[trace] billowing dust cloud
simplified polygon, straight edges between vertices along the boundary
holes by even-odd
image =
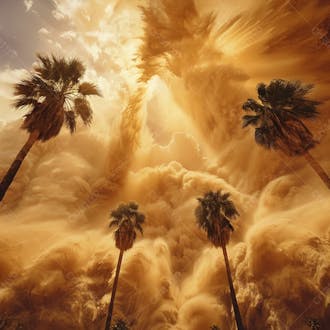
[[[255,85],[261,81],[268,82],[274,78],[297,79],[317,85],[312,96],[322,102],[320,119],[308,124],[321,142],[312,153],[330,172],[329,92],[329,5],[324,1],[274,1],[154,0],[139,7],[135,1],[117,1],[113,12],[141,13],[135,54],[129,88],[115,96],[122,111],[112,115],[105,115],[90,128],[80,128],[72,138],[66,131],[48,143],[34,146],[20,171],[1,208],[0,259],[0,318],[10,330],[21,324],[25,329],[102,329],[110,296],[112,276],[118,255],[108,223],[110,210],[122,201],[136,200],[147,217],[144,234],[124,257],[115,306],[115,317],[126,319],[133,329],[207,330],[215,323],[223,330],[235,329],[223,259],[220,251],[213,248],[195,224],[194,213],[196,198],[209,189],[222,189],[230,192],[241,215],[235,224],[235,230],[228,248],[238,300],[248,329],[304,329],[308,318],[318,318],[325,328],[330,324],[330,269],[329,192],[303,160],[287,158],[279,153],[265,151],[255,145],[252,130],[241,130],[241,104],[246,98],[255,96]],[[24,132],[18,133],[19,122],[12,122],[1,128],[1,174],[5,171],[26,137]],[[100,8],[102,0],[76,13],[78,23],[83,24],[79,13],[94,8],[99,15],[107,15]]]

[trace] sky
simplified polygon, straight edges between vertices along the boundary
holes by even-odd
[[[10,1],[6,0],[1,2],[1,12],[0,16],[1,22],[0,28],[1,34],[2,53],[0,65],[2,69],[6,67],[17,68],[30,67],[35,59],[35,51],[43,46],[42,33],[47,29],[54,29],[61,24],[55,17],[56,4],[52,1]]]
[[[1,121],[3,122],[17,118],[19,114],[15,113],[10,105],[12,97],[12,84],[16,83],[24,74],[24,70],[29,70],[35,60],[35,56],[36,52],[45,48],[46,44],[43,32],[47,33],[50,28],[54,29],[62,24],[55,17],[56,4],[52,1],[11,1],[6,0],[1,1],[0,22],[0,48],[1,52],[0,67],[1,72],[0,76],[1,92],[0,105],[1,103]]]
[[[324,326],[330,323],[330,270],[329,192],[302,157],[293,158],[263,149],[255,144],[252,129],[241,130],[242,104],[247,98],[256,98],[256,85],[260,82],[268,83],[275,78],[298,80],[316,85],[309,97],[321,101],[319,119],[306,123],[320,143],[310,152],[330,174],[329,18],[330,8],[328,1],[184,0],[24,0],[0,0],[0,176],[4,174],[27,138],[27,133],[20,129],[22,113],[12,109],[12,85],[29,74],[38,53],[78,57],[87,67],[85,79],[98,85],[104,97],[90,99],[95,114],[91,127],[78,126],[73,136],[65,129],[54,139],[33,146],[0,207],[0,281],[0,309],[13,328],[22,325],[35,330],[62,329],[101,329],[104,324],[118,254],[109,225],[109,212],[121,202],[137,201],[146,217],[143,237],[138,236],[133,248],[125,252],[115,307],[115,317],[122,317],[136,330],[205,330],[215,323],[223,330],[235,329],[222,253],[213,247],[195,223],[194,212],[199,197],[209,190],[222,190],[230,193],[239,213],[228,249],[238,301],[247,329],[308,329],[306,319],[317,318]]]
[[[127,54],[134,52],[134,39],[121,43],[128,31],[135,28],[132,14],[128,14],[127,9],[133,1],[125,2],[116,5],[116,1],[104,1],[105,9],[100,5],[96,8],[84,1],[52,1],[48,0],[16,1],[3,0],[1,4],[0,21],[0,47],[1,51],[0,68],[0,87],[1,122],[5,122],[19,118],[20,114],[11,107],[13,84],[26,75],[35,62],[37,53],[46,54],[65,55],[69,57],[78,57],[88,68],[87,76],[98,80],[103,92],[110,97],[115,94],[108,91],[113,88],[120,90],[127,88],[126,84],[130,82],[128,76],[126,80],[124,71],[130,64]],[[120,12],[119,18],[113,15],[114,9]],[[120,52],[125,48],[125,53]]]

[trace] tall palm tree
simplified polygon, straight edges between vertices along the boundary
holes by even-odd
[[[119,320],[118,319],[116,323],[112,328],[112,330],[129,330],[129,328],[125,322],[126,321],[124,321],[120,319]]]
[[[120,251],[116,268],[116,271],[112,289],[111,299],[109,304],[108,313],[106,321],[105,330],[109,330],[111,325],[112,316],[115,298],[118,282],[121,265],[124,252],[132,247],[134,242],[136,238],[136,230],[140,231],[141,234],[143,234],[142,224],[144,223],[145,218],[144,214],[140,213],[138,210],[138,204],[131,202],[127,204],[120,204],[117,209],[111,212],[111,221],[109,227],[116,227],[114,234],[115,242],[116,246]]]
[[[7,190],[12,182],[24,159],[36,141],[46,141],[58,135],[64,123],[68,128],[72,134],[76,128],[76,120],[79,116],[85,125],[89,125],[92,120],[92,110],[89,102],[86,96],[95,95],[101,96],[96,85],[89,82],[80,82],[86,70],[84,66],[78,59],[68,59],[37,55],[38,62],[33,71],[28,78],[21,81],[14,86],[14,95],[17,97],[14,103],[15,108],[27,110],[21,128],[28,132],[29,136],[27,141],[17,155],[12,164],[0,183],[0,202],[4,197]]]
[[[212,242],[215,247],[221,247],[222,249],[226,267],[227,276],[235,318],[238,330],[244,330],[242,319],[237,301],[230,268],[226,246],[229,242],[230,234],[234,229],[230,221],[232,219],[236,218],[239,214],[233,202],[229,198],[230,194],[228,193],[222,194],[220,190],[216,192],[208,191],[202,198],[198,198],[199,204],[195,210],[195,214],[199,227],[203,229],[207,234],[208,239]]]
[[[314,318],[308,318],[306,322],[307,324],[310,328],[310,329],[315,330],[319,330],[321,329],[321,325],[319,320]]]
[[[306,99],[307,95],[313,87],[313,85],[304,85],[298,81],[287,81],[280,79],[276,79],[271,81],[269,85],[261,83],[257,86],[258,98],[260,100],[248,99],[243,105],[244,111],[252,111],[256,113],[255,115],[247,115],[243,116],[243,127],[250,125],[255,127],[255,139],[256,143],[268,149],[282,150],[286,155],[293,156],[302,155],[309,163],[330,190],[330,179],[324,170],[309,152],[318,142],[314,140],[313,135],[303,122],[302,119],[310,119],[315,118],[319,115],[316,108],[321,102]]]
[[[216,325],[212,325],[210,329],[211,330],[220,330],[220,328]]]

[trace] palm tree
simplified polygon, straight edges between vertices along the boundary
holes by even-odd
[[[116,323],[112,328],[112,330],[129,330],[128,326],[126,324],[123,320],[119,319],[119,321],[118,319]]]
[[[235,219],[239,214],[233,202],[229,198],[230,194],[228,193],[222,194],[220,190],[216,192],[208,191],[202,198],[198,198],[199,204],[196,209],[195,214],[199,227],[203,229],[207,234],[208,239],[212,242],[215,247],[221,247],[222,249],[226,267],[227,276],[235,318],[238,330],[244,330],[243,324],[233,284],[231,272],[227,253],[226,246],[229,242],[230,234],[234,229],[229,219]]]
[[[313,330],[317,330],[321,329],[321,325],[319,320],[314,318],[310,318],[306,320],[307,325]]]
[[[76,128],[76,120],[79,116],[85,125],[89,125],[92,120],[92,110],[89,102],[86,96],[95,95],[101,96],[95,84],[80,81],[85,72],[85,67],[78,59],[68,59],[37,55],[39,61],[30,76],[14,86],[14,95],[17,97],[14,103],[15,108],[27,110],[21,128],[25,130],[29,133],[29,138],[17,155],[12,164],[0,183],[0,201],[2,200],[27,154],[36,141],[46,141],[58,135],[64,123],[68,128],[72,134]]]
[[[210,329],[211,330],[220,330],[220,328],[216,325],[212,325]]]
[[[256,143],[268,149],[282,150],[287,156],[293,156],[302,155],[309,163],[330,190],[330,178],[316,160],[312,156],[309,152],[318,142],[314,140],[313,135],[305,125],[301,119],[309,119],[316,118],[318,114],[316,107],[321,103],[313,100],[306,99],[306,96],[314,86],[312,85],[304,85],[298,81],[286,81],[281,79],[271,80],[269,85],[261,83],[257,86],[258,98],[260,100],[248,99],[243,105],[243,110],[256,112],[256,115],[247,115],[243,116],[243,127],[250,125],[255,127],[255,139]]]
[[[111,298],[108,310],[108,313],[106,321],[105,330],[109,330],[110,329],[114,303],[118,282],[121,265],[124,252],[132,247],[134,242],[136,238],[136,230],[140,231],[141,234],[143,234],[142,224],[144,223],[145,218],[144,214],[140,213],[138,210],[138,204],[131,202],[127,204],[123,204],[119,205],[117,209],[111,212],[111,221],[109,227],[115,226],[117,228],[114,233],[115,242],[116,246],[120,251],[116,268],[115,278],[113,284]]]

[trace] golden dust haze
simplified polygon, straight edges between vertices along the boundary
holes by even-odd
[[[103,329],[118,252],[108,225],[110,210],[122,201],[136,200],[146,215],[144,234],[124,256],[115,305],[115,317],[125,318],[134,330],[206,330],[216,323],[224,330],[235,329],[222,252],[212,247],[195,223],[194,212],[197,197],[210,189],[222,189],[230,192],[240,214],[228,249],[238,301],[248,329],[308,329],[305,319],[313,317],[330,326],[330,194],[304,160],[287,158],[279,153],[265,151],[255,144],[252,129],[241,130],[242,104],[247,97],[255,97],[255,84],[275,78],[296,79],[315,84],[312,97],[321,101],[320,118],[309,124],[320,143],[312,152],[329,173],[330,169],[329,58],[329,1],[243,1],[187,0],[119,1],[92,0],[79,2],[58,1],[59,8],[68,13],[80,37],[76,55],[82,56],[90,70],[88,78],[99,84],[104,94],[103,100],[94,100],[95,122],[90,128],[79,127],[74,136],[63,130],[58,138],[34,146],[10,189],[0,210],[0,317],[19,321],[28,329]],[[26,137],[17,120],[3,125],[0,132],[0,174],[4,174]],[[117,32],[111,27],[113,21],[121,23]],[[67,41],[70,53],[73,45]]]

